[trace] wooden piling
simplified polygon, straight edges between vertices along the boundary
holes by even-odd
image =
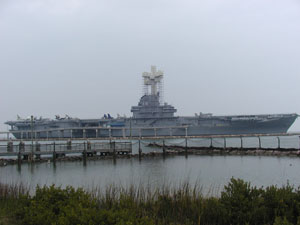
[[[73,141],[69,140],[67,142],[67,150],[72,150],[72,142]]]
[[[163,138],[163,156],[167,155],[166,154],[165,145],[165,140]]]
[[[243,147],[243,138],[244,137],[240,136],[241,143],[241,147],[240,147],[242,151]]]
[[[91,151],[91,145],[90,141],[87,141],[87,151]]]
[[[18,160],[18,166],[20,167],[22,162],[21,153],[20,148],[19,147],[17,162]]]
[[[138,149],[139,157],[141,157],[142,153],[141,144],[141,140],[139,139],[138,145]]]
[[[226,149],[227,148],[226,137],[224,137],[224,149]]]
[[[210,147],[212,150],[213,146],[213,138],[211,136],[210,141]]]
[[[188,140],[186,136],[185,138],[185,152],[186,156],[188,152]]]
[[[19,144],[19,152],[24,152],[25,150],[25,146],[24,142],[21,141]]]
[[[87,155],[86,142],[84,142],[84,146],[83,155],[83,159],[85,163],[86,161]]]
[[[7,144],[7,152],[13,152],[13,142],[11,141],[10,140]]]
[[[282,148],[281,147],[280,137],[277,137],[278,141],[278,149]]]
[[[41,157],[41,155],[37,153],[40,152],[40,143],[36,142],[35,150],[36,154],[35,153],[36,159],[40,159]]]
[[[57,156],[56,155],[56,146],[54,141],[53,143],[53,163],[57,162],[56,161]]]
[[[262,147],[261,142],[261,138],[262,137],[258,136],[259,144],[259,149],[263,148]]]
[[[114,159],[116,156],[116,147],[115,142],[112,142],[113,154]]]
[[[24,160],[29,160],[29,155],[28,154],[24,154],[23,157]]]

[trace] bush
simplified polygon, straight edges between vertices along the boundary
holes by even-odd
[[[224,187],[224,191],[221,193],[221,197],[220,201],[224,209],[226,214],[225,219],[226,224],[261,224],[264,220],[265,209],[263,203],[264,202],[262,196],[263,190],[255,187],[251,187],[249,183],[244,181],[240,179],[236,179],[232,178],[229,183],[229,184]]]
[[[267,187],[266,189],[253,187],[249,183],[239,179],[232,178],[219,197],[210,197],[204,198],[199,188],[191,188],[187,183],[175,190],[171,190],[167,187],[156,189],[130,186],[130,188],[110,187],[103,192],[87,192],[81,188],[75,189],[69,186],[65,188],[52,186],[37,187],[35,195],[31,196],[26,192],[12,190],[20,190],[14,186],[11,191],[7,185],[0,199],[0,224],[46,224],[59,224],[63,225],[86,224],[120,225],[139,224],[149,225],[158,224],[194,224],[225,225],[229,224],[236,225],[251,224],[280,225],[300,224],[300,189],[295,189],[288,184],[280,188],[273,186]]]
[[[295,192],[294,188],[287,184],[288,185],[281,187],[283,188],[278,188],[274,186],[267,187],[263,194],[264,202],[266,210],[265,216],[266,214],[267,220],[271,223],[275,222],[276,224],[275,218],[277,218],[277,224],[280,218],[284,218],[285,221],[286,220],[291,222],[296,225],[300,210],[300,195],[299,191]]]
[[[97,203],[96,199],[93,199],[90,194],[86,193],[83,189],[80,188],[76,190],[69,186],[65,189],[62,189],[53,185],[49,187],[44,186],[43,188],[37,187],[35,196],[31,198],[28,196],[24,196],[21,202],[22,202],[16,214],[19,220],[20,218],[21,224],[50,224],[91,224],[92,221],[99,221],[99,215],[97,212]]]

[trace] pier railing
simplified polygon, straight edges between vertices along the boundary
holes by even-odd
[[[123,155],[132,153],[132,142],[113,142],[115,141],[107,142],[88,142],[74,143],[69,141],[62,143],[58,143],[54,142],[50,143],[41,143],[37,142],[33,143],[26,143],[22,141],[18,143],[9,141],[6,145],[0,143],[0,157],[5,156],[16,156],[19,158],[23,157],[23,159],[35,158],[39,158],[43,155],[53,155],[53,158],[55,158],[69,154],[79,153],[85,155],[91,156],[98,155]]]

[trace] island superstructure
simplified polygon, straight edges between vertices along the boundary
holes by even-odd
[[[19,118],[15,121],[8,121],[5,123],[11,126],[10,130],[17,139],[29,138],[33,135],[38,138],[71,138],[118,137],[135,137],[139,136],[143,137],[152,136],[183,136],[224,135],[279,133],[286,133],[298,116],[296,113],[288,114],[241,115],[229,116],[215,116],[210,113],[205,114],[201,113],[190,116],[175,116],[177,111],[173,106],[168,104],[163,101],[163,71],[157,70],[155,66],[151,66],[151,72],[145,72],[142,74],[143,80],[143,94],[137,106],[131,106],[132,116],[128,118],[119,116],[114,118],[108,114],[98,119],[83,119],[73,118],[66,116],[62,118],[58,116],[54,119],[35,118],[31,119],[23,119]]]

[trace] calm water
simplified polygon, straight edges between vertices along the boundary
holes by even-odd
[[[96,186],[101,187],[111,184],[121,184],[125,186],[132,184],[141,184],[154,186],[160,186],[164,184],[178,185],[181,182],[188,181],[193,184],[197,181],[203,186],[204,192],[212,189],[214,193],[218,193],[231,177],[240,178],[250,182],[254,185],[261,186],[267,186],[273,184],[280,186],[288,182],[296,186],[300,186],[300,158],[296,157],[253,156],[204,156],[190,155],[186,158],[185,156],[171,156],[164,159],[161,157],[155,157],[143,158],[140,162],[138,158],[120,159],[114,160],[109,159],[94,161],[88,161],[85,167],[82,162],[57,162],[56,165],[44,163],[38,164],[24,164],[20,170],[14,165],[4,167],[0,168],[0,181],[7,183],[18,183],[20,181],[33,187],[37,184],[44,185],[54,184],[63,186],[70,185],[91,188]]]
[[[106,159],[94,161],[88,161],[85,167],[81,161],[73,162],[57,162],[55,166],[51,163],[23,164],[20,171],[16,165],[11,165],[4,167],[0,167],[0,182],[9,183],[15,183],[22,182],[34,188],[37,184],[44,185],[56,184],[64,186],[69,185],[88,188],[99,187],[103,187],[110,184],[120,184],[124,186],[135,184],[141,184],[160,187],[164,184],[168,184],[176,186],[182,182],[188,181],[192,184],[198,182],[203,187],[204,193],[213,190],[213,194],[217,194],[225,184],[227,184],[231,177],[241,178],[257,186],[268,186],[273,184],[280,186],[289,183],[300,187],[300,157],[266,156],[210,156],[190,155],[186,158],[185,156],[169,156],[165,158],[161,156],[143,158],[140,162],[138,158],[118,159],[114,161],[111,159]],[[281,146],[287,148],[299,148],[299,137],[295,136],[289,137],[281,137]],[[261,139],[263,147],[277,148],[278,142],[276,137],[265,137]],[[193,139],[188,141],[188,146],[210,146],[210,139]],[[258,147],[258,142],[257,138],[243,138],[243,145],[246,147]],[[238,138],[227,139],[227,147],[239,147],[241,142]],[[178,139],[176,140],[165,140],[166,145],[185,145],[185,139]],[[143,152],[160,151],[162,149],[148,148],[147,144],[154,141],[148,141],[146,140],[142,142]],[[214,146],[221,147],[224,143],[224,139],[213,139]],[[138,141],[133,141],[133,153],[137,153],[138,145]]]

